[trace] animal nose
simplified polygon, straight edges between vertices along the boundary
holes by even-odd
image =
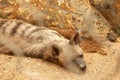
[[[81,63],[80,68],[83,72],[84,71],[86,70],[86,65],[82,64]]]
[[[86,64],[84,60],[82,59],[84,58],[79,58],[79,57],[74,60],[74,61],[79,69],[83,71],[87,70],[86,69]]]

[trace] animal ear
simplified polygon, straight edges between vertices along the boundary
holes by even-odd
[[[58,45],[54,44],[53,46],[52,44],[52,53],[54,57],[58,57],[62,51],[62,47],[61,49]]]
[[[76,44],[80,44],[81,40],[80,34],[78,32],[71,38],[69,43],[73,45],[73,44],[78,45]]]

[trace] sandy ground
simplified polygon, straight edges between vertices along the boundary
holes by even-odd
[[[85,73],[83,74],[77,74],[69,71],[59,66],[52,63],[47,62],[39,59],[35,59],[26,57],[20,57],[5,55],[1,54],[0,57],[0,80],[120,80],[119,75],[120,77],[120,54],[119,56],[120,48],[120,41],[112,43],[105,39],[103,42],[104,45],[106,45],[106,49],[107,55],[103,55],[96,53],[84,53],[85,57],[84,57],[87,64],[87,68]],[[109,24],[103,19],[99,16],[96,15],[96,16],[89,17],[88,16],[90,15],[83,15],[88,17],[87,20],[88,18],[88,21],[92,19],[90,18],[94,19],[94,27],[98,29],[99,33],[104,36],[106,36],[107,31],[108,33]],[[88,8],[90,8],[88,3],[84,4],[86,5],[80,5],[84,3],[84,1],[76,0],[70,0],[74,3],[72,4],[71,4],[75,9],[76,7],[76,6],[81,8],[82,6],[82,9],[79,9],[79,12],[82,13],[91,13],[93,16],[93,13],[91,9]]]
[[[0,55],[0,80],[120,80],[119,78],[120,74],[120,57],[119,52],[120,44],[118,43],[109,43],[108,41],[109,45],[109,51],[108,49],[109,54],[105,56],[101,55],[102,54],[90,53],[91,54],[86,53],[85,56],[85,60],[87,64],[87,69],[85,73],[83,74],[78,74],[74,73],[62,68],[57,65],[44,61],[43,61],[39,59],[35,59],[23,57],[19,57],[4,55]]]

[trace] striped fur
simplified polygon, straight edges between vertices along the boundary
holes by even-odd
[[[14,19],[1,19],[0,17],[0,44],[4,45],[6,47],[16,55],[23,55],[32,57],[41,58],[49,60],[53,60],[51,61],[56,62],[57,59],[59,63],[68,69],[72,71],[80,73],[78,72],[82,71],[80,69],[82,64],[82,67],[85,66],[85,63],[83,59],[84,58],[79,55],[82,55],[82,51],[79,45],[74,45],[69,43],[70,41],[65,38],[55,31],[53,30],[51,30],[45,27],[38,27],[34,25],[32,25],[22,21]]]

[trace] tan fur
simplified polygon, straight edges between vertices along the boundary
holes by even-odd
[[[83,53],[79,45],[71,44],[69,42],[69,40],[68,40],[55,31],[44,27],[38,27],[24,22],[19,20],[12,19],[8,20],[4,19],[0,19],[0,44],[4,45],[6,47],[10,50],[16,55],[21,56],[25,55],[27,56],[41,58],[49,60],[53,60],[52,61],[55,62],[54,60],[58,60],[60,63],[62,65],[68,69],[72,71],[80,73],[81,72],[80,68],[85,68],[85,63],[83,59],[83,57],[81,57],[82,53]],[[76,43],[78,43],[73,41],[79,41],[75,39],[80,38],[76,36],[75,38],[72,38],[71,42]]]

